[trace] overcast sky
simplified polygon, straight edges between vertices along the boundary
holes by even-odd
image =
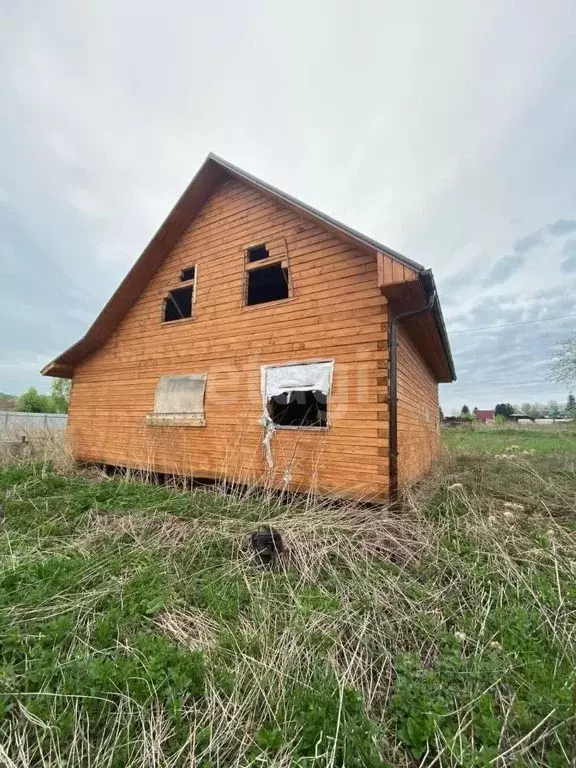
[[[23,0],[0,5],[0,391],[18,393],[31,385],[49,389],[37,370],[83,334],[210,150],[434,270],[451,340],[459,382],[441,387],[441,401],[447,412],[465,403],[487,409],[499,401],[564,400],[567,393],[546,381],[554,343],[576,330],[576,316],[488,331],[485,327],[576,313],[576,5],[573,0],[370,2],[195,2],[191,0],[75,0],[40,3]]]

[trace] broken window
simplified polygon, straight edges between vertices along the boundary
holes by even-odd
[[[248,306],[276,301],[288,298],[291,294],[290,277],[285,242],[280,247],[276,244],[271,250],[264,244],[250,247],[245,252],[245,276],[244,303]]]
[[[165,299],[164,308],[164,322],[168,322],[191,317],[192,313],[192,299],[193,287],[186,287],[184,288],[174,289],[170,291]]]
[[[192,317],[192,312],[195,295],[195,285],[196,269],[194,265],[181,270],[179,277],[181,283],[185,283],[185,286],[179,286],[170,290],[163,300],[162,322],[171,322]]]
[[[154,411],[147,416],[147,422],[152,425],[201,426],[205,426],[204,401],[207,374],[186,374],[180,375],[161,376],[156,387],[154,403]]]
[[[265,259],[269,257],[269,253],[265,245],[260,245],[248,249],[247,256],[248,254],[248,262],[252,263],[258,261]]]
[[[309,427],[324,428],[328,426],[328,400],[331,390],[334,361],[303,363],[276,366],[264,366],[262,370],[262,391],[264,403],[264,422],[274,427]]]
[[[183,282],[194,280],[195,276],[195,267],[191,266],[183,269],[180,274],[180,280]]]
[[[283,267],[281,263],[271,265],[248,271],[246,305],[253,305],[285,299],[289,297],[289,275],[287,267]]]
[[[310,391],[295,390],[271,397],[267,405],[269,414],[273,423],[278,426],[317,427],[327,427],[327,396],[318,390]]]

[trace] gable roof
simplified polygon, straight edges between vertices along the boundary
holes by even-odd
[[[433,276],[430,270],[308,205],[257,178],[217,156],[210,153],[176,204],[87,332],[81,339],[42,369],[44,375],[71,377],[74,367],[104,344],[148,283],[151,278],[212,194],[223,181],[230,177],[241,181],[280,201],[287,207],[334,233],[364,251],[376,255],[383,254],[416,274],[421,286],[423,296],[428,297],[436,292]],[[440,304],[437,299],[432,310],[435,328],[444,360],[444,372],[437,372],[440,381],[454,381],[456,376]]]

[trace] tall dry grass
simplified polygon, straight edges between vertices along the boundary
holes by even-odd
[[[32,603],[16,591],[5,606],[1,637],[23,636],[32,652],[54,617],[70,620],[55,663],[31,688],[29,672],[5,668],[2,684],[10,705],[0,725],[0,763],[9,766],[309,766],[376,766],[567,765],[575,759],[574,710],[570,708],[576,658],[576,543],[573,522],[576,515],[576,484],[571,461],[520,455],[508,460],[466,455],[445,457],[434,474],[409,493],[402,511],[306,496],[279,495],[271,489],[222,486],[181,490],[181,485],[138,494],[138,479],[101,480],[110,490],[110,502],[77,507],[77,494],[90,494],[90,482],[51,491],[48,464],[8,488],[9,514],[30,514],[29,524],[8,526],[1,552],[4,573],[69,560],[84,563],[80,584],[67,584]],[[141,636],[161,636],[183,652],[203,656],[201,693],[167,695],[155,655],[142,649]],[[70,668],[92,669],[101,657],[115,664],[136,659],[150,693],[143,698],[131,682],[122,689],[100,678],[90,690],[71,692]],[[259,524],[273,525],[284,537],[286,553],[273,571],[256,568],[247,536]],[[131,611],[130,589],[143,576],[153,609],[141,612],[137,632],[121,613]],[[97,642],[96,631],[112,609],[119,620],[106,648]],[[47,442],[35,458],[53,463],[57,444]],[[200,589],[189,589],[203,575]]]

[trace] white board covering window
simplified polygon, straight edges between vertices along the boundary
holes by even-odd
[[[275,427],[287,428],[324,428],[328,426],[328,399],[331,393],[334,362],[330,361],[264,366],[262,370],[262,391],[264,406],[264,420]]]
[[[196,426],[205,426],[204,401],[207,374],[187,374],[185,375],[173,375],[160,377],[155,392],[154,411],[147,416],[148,423],[153,425]]]

